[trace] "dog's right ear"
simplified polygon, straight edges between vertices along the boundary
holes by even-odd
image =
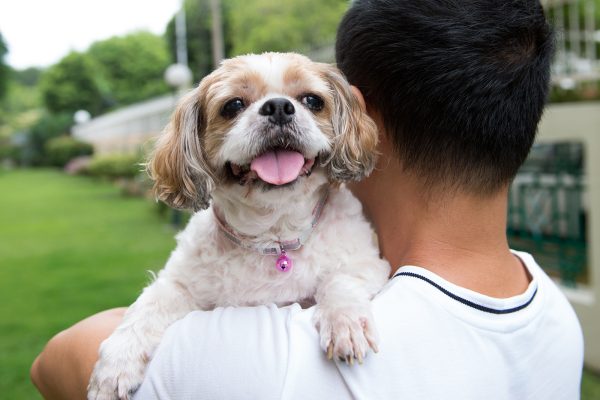
[[[174,208],[199,210],[208,208],[215,181],[201,146],[201,136],[207,124],[202,114],[198,87],[181,99],[161,137],[159,138],[147,164],[147,170],[150,176],[154,181],[154,193],[158,198]]]
[[[335,66],[327,64],[320,64],[323,78],[328,82],[333,95],[334,107],[332,122],[334,134],[333,148],[329,159],[325,161],[329,175],[334,181],[358,181],[369,175],[375,167],[377,156],[378,132],[376,124],[367,114],[364,105],[353,91],[341,71]]]

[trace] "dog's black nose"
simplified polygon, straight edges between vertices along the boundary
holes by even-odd
[[[268,120],[272,123],[276,124],[281,125],[291,122],[292,116],[295,112],[295,109],[293,105],[288,99],[282,98],[274,98],[265,102],[259,110],[259,114],[264,116],[268,116]]]

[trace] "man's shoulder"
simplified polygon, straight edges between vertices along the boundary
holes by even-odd
[[[532,274],[533,280],[524,293],[508,298],[493,298],[452,284],[423,268],[403,266],[373,302],[375,320],[380,332],[380,353],[371,358],[366,368],[357,369],[349,374],[346,380],[353,388],[353,393],[358,393],[372,381],[385,377],[390,381],[411,377],[398,386],[369,386],[377,393],[370,398],[413,397],[418,393],[424,398],[482,398],[485,393],[488,398],[572,398],[577,393],[583,359],[581,330],[572,308],[560,291],[528,254],[518,253]],[[528,371],[528,379],[524,381],[521,371]],[[494,387],[493,397],[488,391]]]
[[[519,257],[527,268],[529,272],[537,283],[537,288],[541,293],[545,303],[544,306],[550,312],[567,314],[576,321],[578,320],[573,309],[565,294],[561,289],[558,281],[550,277],[546,271],[537,263],[533,255],[520,251],[513,251],[514,254]]]
[[[541,339],[563,343],[577,355],[582,348],[582,333],[576,314],[565,296],[554,282],[539,266],[530,254],[518,252],[513,253],[523,261],[532,278],[526,290],[518,295],[506,298],[497,298],[484,295],[453,284],[424,268],[410,266],[401,268],[373,301],[374,318],[382,337],[381,348],[389,347],[403,353],[409,358],[435,357],[435,353],[448,354],[448,344],[452,342],[453,350],[470,353],[473,346],[473,340],[482,340],[489,344],[481,352],[513,349],[524,352],[531,346],[538,348]],[[417,345],[426,342],[427,346]]]

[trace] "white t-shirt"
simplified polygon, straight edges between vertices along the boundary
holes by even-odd
[[[169,328],[148,369],[145,380],[134,399],[224,399],[228,400],[271,399],[409,399],[578,400],[583,360],[583,340],[580,326],[570,304],[528,253],[514,252],[525,264],[533,279],[524,294],[504,299],[492,298],[455,285],[422,268],[411,266],[402,267],[373,301],[373,311],[380,337],[379,354],[369,354],[362,365],[349,366],[344,363],[328,361],[320,348],[318,335],[311,321],[314,308],[303,310],[297,305],[281,308],[272,305],[240,308],[219,308],[209,312],[194,312]]]

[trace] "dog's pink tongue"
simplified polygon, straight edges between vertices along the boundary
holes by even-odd
[[[294,151],[277,150],[270,151],[254,159],[251,163],[250,169],[256,172],[263,181],[276,185],[282,185],[294,181],[299,175],[305,162],[303,155]]]

